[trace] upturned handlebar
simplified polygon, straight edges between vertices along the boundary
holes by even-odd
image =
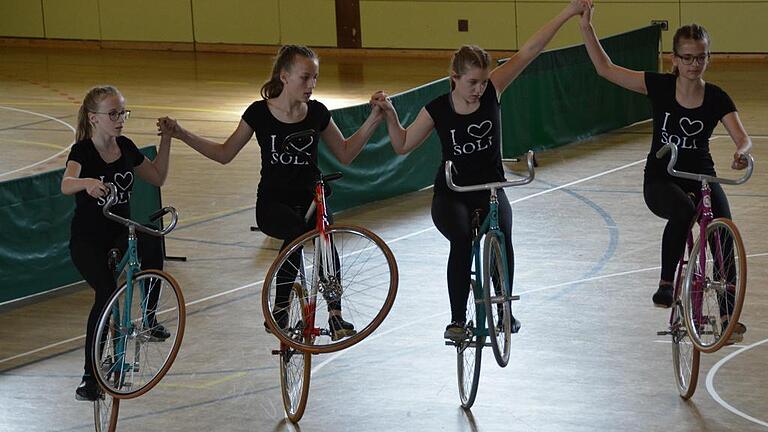
[[[465,186],[456,185],[453,181],[453,173],[455,169],[452,161],[446,161],[445,166],[445,176],[448,187],[453,190],[459,192],[467,192],[483,190],[489,190],[524,185],[532,182],[535,178],[534,161],[534,152],[530,149],[526,155],[527,169],[528,175],[524,178],[512,181],[507,181]]]

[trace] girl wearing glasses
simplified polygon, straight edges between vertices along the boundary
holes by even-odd
[[[343,164],[349,164],[355,159],[371,136],[381,120],[381,111],[375,106],[358,131],[348,138],[344,137],[324,104],[311,98],[317,82],[319,70],[319,59],[311,49],[305,46],[285,45],[278,50],[269,80],[261,87],[261,100],[252,103],[244,112],[235,131],[221,144],[190,132],[169,117],[159,119],[158,128],[172,132],[174,138],[178,138],[206,157],[225,165],[239,153],[254,135],[261,149],[261,177],[258,187],[256,207],[256,219],[259,227],[266,235],[283,240],[282,250],[292,241],[312,228],[304,221],[304,217],[313,200],[313,192],[316,176],[316,169],[304,159],[279,147],[284,138],[293,133],[311,129],[317,131],[302,149],[317,164],[318,144],[321,138],[336,158]],[[329,311],[329,326],[333,341],[355,334],[354,325],[344,320],[340,306]],[[278,295],[287,300],[295,274],[290,275],[291,270],[286,270],[287,274],[282,278],[292,282],[279,284]],[[288,316],[284,309],[277,309],[273,316],[281,328],[287,326]]]
[[[61,192],[67,195],[75,195],[76,206],[71,225],[70,251],[72,262],[95,293],[95,299],[88,318],[86,330],[84,374],[81,383],[76,390],[76,400],[96,400],[101,394],[93,375],[92,364],[92,341],[99,314],[117,285],[113,271],[108,265],[108,254],[111,249],[117,248],[124,252],[127,246],[127,227],[103,217],[102,210],[108,190],[106,182],[114,183],[118,190],[118,202],[112,207],[112,212],[125,218],[131,217],[129,203],[133,187],[135,174],[154,186],[162,186],[167,176],[171,135],[162,134],[157,158],[153,161],[145,157],[131,140],[121,135],[123,126],[130,113],[125,107],[125,99],[114,86],[94,87],[87,93],[79,110],[76,140],[70,151],[61,183]],[[137,233],[139,250],[143,268],[163,269],[162,247],[159,238]],[[151,334],[153,341],[161,341],[169,337],[169,333],[159,326]]]
[[[598,41],[591,21],[592,9],[582,15],[580,24],[588,53],[599,75],[624,88],[647,95],[651,103],[653,115],[653,137],[645,168],[643,191],[646,204],[653,213],[667,220],[662,239],[661,262],[661,275],[658,289],[651,299],[657,307],[669,308],[673,302],[673,279],[676,265],[683,253],[690,223],[695,213],[696,203],[688,195],[700,196],[700,182],[671,177],[666,171],[669,156],[658,160],[654,154],[666,143],[673,143],[679,148],[678,170],[715,176],[714,164],[709,148],[709,140],[716,125],[721,121],[736,146],[732,164],[732,169],[744,169],[747,165],[746,155],[752,147],[751,139],[744,128],[731,98],[718,86],[704,81],[703,76],[709,61],[710,36],[702,26],[695,24],[683,26],[676,31],[673,40],[672,73],[663,74],[630,70],[613,64]],[[710,183],[714,217],[731,217],[728,201],[719,183]],[[732,336],[733,342],[740,341],[747,329],[740,322]]]

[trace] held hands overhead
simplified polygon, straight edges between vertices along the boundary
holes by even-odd
[[[167,116],[165,117],[158,118],[156,125],[157,125],[158,135],[169,135],[173,138],[180,138],[180,132],[181,128],[176,120]]]

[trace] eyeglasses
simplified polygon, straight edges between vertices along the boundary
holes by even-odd
[[[698,65],[702,65],[707,62],[709,57],[709,53],[702,54],[697,56],[691,55],[679,55],[675,53],[674,55],[681,60],[684,65],[691,65],[696,61]]]
[[[123,120],[127,120],[130,116],[131,111],[129,110],[125,110],[119,111],[113,110],[109,112],[95,112],[93,113],[102,114],[107,114],[112,121],[117,121],[121,118],[123,118]]]

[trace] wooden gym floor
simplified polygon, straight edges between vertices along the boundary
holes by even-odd
[[[392,312],[374,335],[348,351],[314,357],[308,409],[299,427],[286,422],[282,410],[274,338],[263,331],[260,303],[261,281],[280,243],[248,229],[254,222],[254,201],[259,169],[258,146],[253,140],[230,165],[220,166],[174,140],[170,176],[163,190],[164,203],[178,207],[182,215],[180,227],[167,238],[168,254],[188,256],[188,262],[166,262],[166,269],[179,280],[188,303],[187,328],[180,354],[166,378],[147,395],[121,403],[120,431],[284,431],[393,431],[599,431],[755,431],[768,429],[768,291],[768,238],[764,235],[768,199],[766,102],[768,63],[714,62],[706,77],[730,92],[754,141],[757,170],[747,185],[725,188],[749,255],[748,299],[741,319],[750,328],[743,343],[703,356],[698,391],[688,403],[678,397],[673,378],[670,342],[655,332],[666,328],[667,312],[652,307],[650,298],[658,280],[660,238],[664,223],[646,209],[641,192],[642,170],[650,139],[648,122],[539,154],[536,182],[507,192],[513,204],[517,270],[515,291],[523,296],[516,309],[524,329],[514,337],[511,365],[501,370],[486,350],[477,401],[470,413],[459,408],[454,351],[443,344],[442,331],[449,318],[445,273],[449,244],[434,228],[430,215],[430,189],[339,213],[336,220],[370,227],[390,244],[400,267],[400,289]],[[157,142],[153,126],[158,115],[172,115],[192,131],[222,141],[233,131],[244,108],[255,99],[271,65],[269,56],[167,52],[12,48],[0,48],[0,181],[63,166],[81,99],[89,87],[110,82],[121,89],[133,114],[124,133],[141,146]],[[46,296],[0,307],[0,431],[92,431],[92,405],[75,401],[73,393],[82,373],[84,324],[92,299],[91,290],[81,284]],[[363,102],[377,89],[397,93],[444,76],[449,59],[322,59],[316,98],[332,108]],[[721,173],[734,148],[720,126],[711,145]]]

